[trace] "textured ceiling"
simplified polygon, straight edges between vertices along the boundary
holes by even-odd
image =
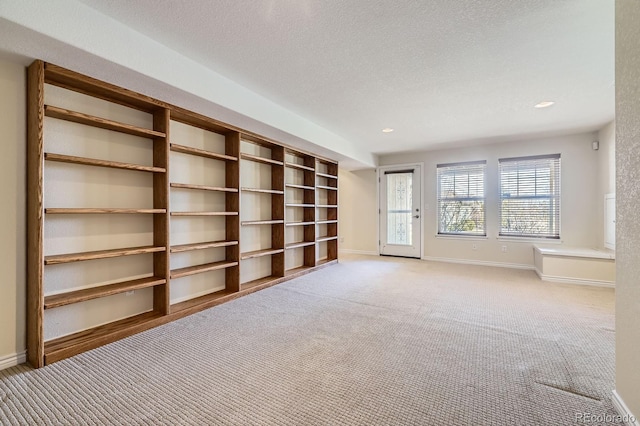
[[[614,0],[491,0],[483,1],[419,0],[179,0],[81,0],[82,2],[323,127],[376,153],[433,148],[523,138],[536,135],[595,130],[614,118]],[[553,100],[557,104],[544,110],[532,106],[542,100]],[[397,129],[391,134],[382,134],[384,126]]]

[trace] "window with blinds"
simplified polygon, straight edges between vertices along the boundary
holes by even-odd
[[[499,159],[500,201],[500,236],[530,237],[560,239],[560,154],[542,156]]]
[[[439,223],[438,228],[438,234],[445,235],[486,235],[485,226],[485,183],[486,161],[445,164],[437,164],[438,212]]]

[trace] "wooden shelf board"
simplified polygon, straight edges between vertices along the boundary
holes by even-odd
[[[140,247],[126,248],[105,250],[56,255],[45,256],[44,261],[45,265],[50,265],[74,262],[117,257],[166,251],[166,247],[148,246],[142,246]]]
[[[215,133],[221,135],[225,135],[237,131],[234,127],[217,120],[211,118],[176,106],[172,106],[171,111],[171,120],[179,122],[190,126],[199,128],[209,132]]]
[[[46,214],[157,214],[166,213],[166,209],[135,209],[113,208],[46,208],[44,210]]]
[[[241,291],[251,290],[261,286],[268,287],[269,285],[273,285],[283,281],[283,277],[271,276],[267,276],[241,284]]]
[[[243,260],[265,256],[281,253],[285,250],[283,249],[278,249],[268,248],[270,249],[254,250],[256,251],[245,252],[240,254],[240,259]]]
[[[284,163],[281,161],[271,159],[254,155],[245,153],[241,153],[240,155],[242,159],[271,165],[277,165],[282,166]]]
[[[171,305],[170,309],[171,313],[181,312],[185,310],[195,308],[204,305],[208,305],[212,303],[217,301],[221,302],[225,299],[233,296],[239,294],[223,289],[198,297]]]
[[[203,242],[178,245],[171,246],[170,251],[172,253],[184,252],[189,251],[205,249],[219,247],[223,247],[235,245],[238,245],[238,241],[226,240],[221,240],[219,241]]]
[[[157,312],[152,311],[136,315],[117,321],[44,342],[45,364],[49,364],[74,355],[87,350],[92,349],[139,332],[163,323],[167,320]]]
[[[301,165],[300,164],[287,162],[286,164],[285,162],[286,167],[294,168],[304,170],[310,171],[314,171],[316,170],[312,167]]]
[[[194,211],[190,212],[171,212],[170,215],[173,216],[237,216],[239,212],[223,212],[203,211]]]
[[[230,267],[237,266],[239,262],[231,261],[219,261],[215,262],[171,270],[170,277],[172,279],[178,278],[201,273],[222,269]]]
[[[51,153],[44,153],[44,159],[48,161],[53,161],[92,166],[141,171],[159,173],[165,173],[166,169],[165,168],[150,166],[144,166],[135,164],[102,160],[84,157],[73,156]]]
[[[336,208],[339,206],[337,205],[316,205],[317,208]]]
[[[237,188],[216,187],[201,185],[188,184],[180,183],[169,183],[172,188],[188,189],[199,190],[212,191],[227,192],[231,192],[235,193],[239,192]]]
[[[324,257],[326,258],[317,259],[316,262],[316,267],[318,266],[322,266],[334,263],[338,263],[338,260],[336,259],[331,259]]]
[[[170,148],[171,151],[193,155],[211,159],[226,161],[238,161],[237,157],[217,153],[197,148],[171,143]]]
[[[338,223],[338,220],[320,220],[322,221],[317,221],[316,224],[321,225],[329,224]]]
[[[300,185],[294,184],[285,184],[286,187],[291,188],[307,190],[315,190],[315,187],[311,186]]]
[[[140,279],[130,280],[99,286],[47,296],[44,299],[44,309],[50,309],[62,306],[117,294],[125,292],[154,286],[167,283],[164,278],[152,277],[149,277]]]
[[[289,250],[290,249],[300,248],[313,245],[316,243],[314,242],[300,241],[302,242],[298,242],[290,243],[285,245],[285,249]]]
[[[160,108],[168,107],[169,105],[165,103],[133,91],[98,80],[50,63],[45,63],[45,83],[52,84],[61,87],[80,92],[98,98],[150,113],[152,113]]]
[[[310,271],[314,268],[313,267],[307,266],[299,266],[286,270],[285,273],[285,277],[288,277],[300,274],[304,272]]]
[[[328,190],[332,190],[336,191],[339,189],[336,187],[334,187],[322,185],[316,185],[316,188],[321,189]]]
[[[339,239],[338,238],[337,236],[324,236],[316,239],[316,242],[323,242],[327,241]]]
[[[316,223],[312,221],[308,221],[306,222],[290,222],[285,224],[285,226],[289,227],[290,226],[300,226],[313,225]]]
[[[242,227],[243,226],[264,225],[283,224],[285,220],[259,220],[255,221],[245,221],[241,222]]]
[[[245,192],[263,193],[283,195],[285,191],[280,190],[264,189],[244,187],[240,189]]]
[[[332,179],[337,179],[338,177],[338,176],[325,173],[316,172],[316,175],[322,177]]]
[[[49,105],[45,105],[45,115],[50,117],[95,127],[147,138],[166,138],[165,133],[152,130],[123,123],[94,116]]]
[[[313,204],[305,204],[293,203],[289,203],[284,205],[287,207],[297,207],[308,208],[312,208],[316,206]]]
[[[240,292],[222,294],[214,293],[189,301],[173,305],[171,314],[164,316],[156,312],[151,311],[70,335],[44,342],[45,364],[49,364],[154,327],[183,317],[201,310],[271,286],[295,277],[303,275],[337,263],[337,259],[324,259],[317,262],[316,266],[303,269],[297,268],[285,272],[285,277],[268,276],[242,284]],[[190,302],[191,306],[186,302]]]

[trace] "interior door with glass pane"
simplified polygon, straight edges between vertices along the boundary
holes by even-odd
[[[385,255],[421,258],[421,204],[420,200],[421,188],[421,166],[407,166],[395,168],[382,168],[380,174],[380,254]]]

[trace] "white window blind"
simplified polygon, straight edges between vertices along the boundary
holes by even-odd
[[[463,235],[486,235],[485,226],[485,181],[486,161],[444,164],[437,165],[438,205],[438,213],[439,221],[438,234]]]
[[[556,239],[560,239],[560,154],[542,156],[499,159],[500,199],[500,236],[534,237]]]

